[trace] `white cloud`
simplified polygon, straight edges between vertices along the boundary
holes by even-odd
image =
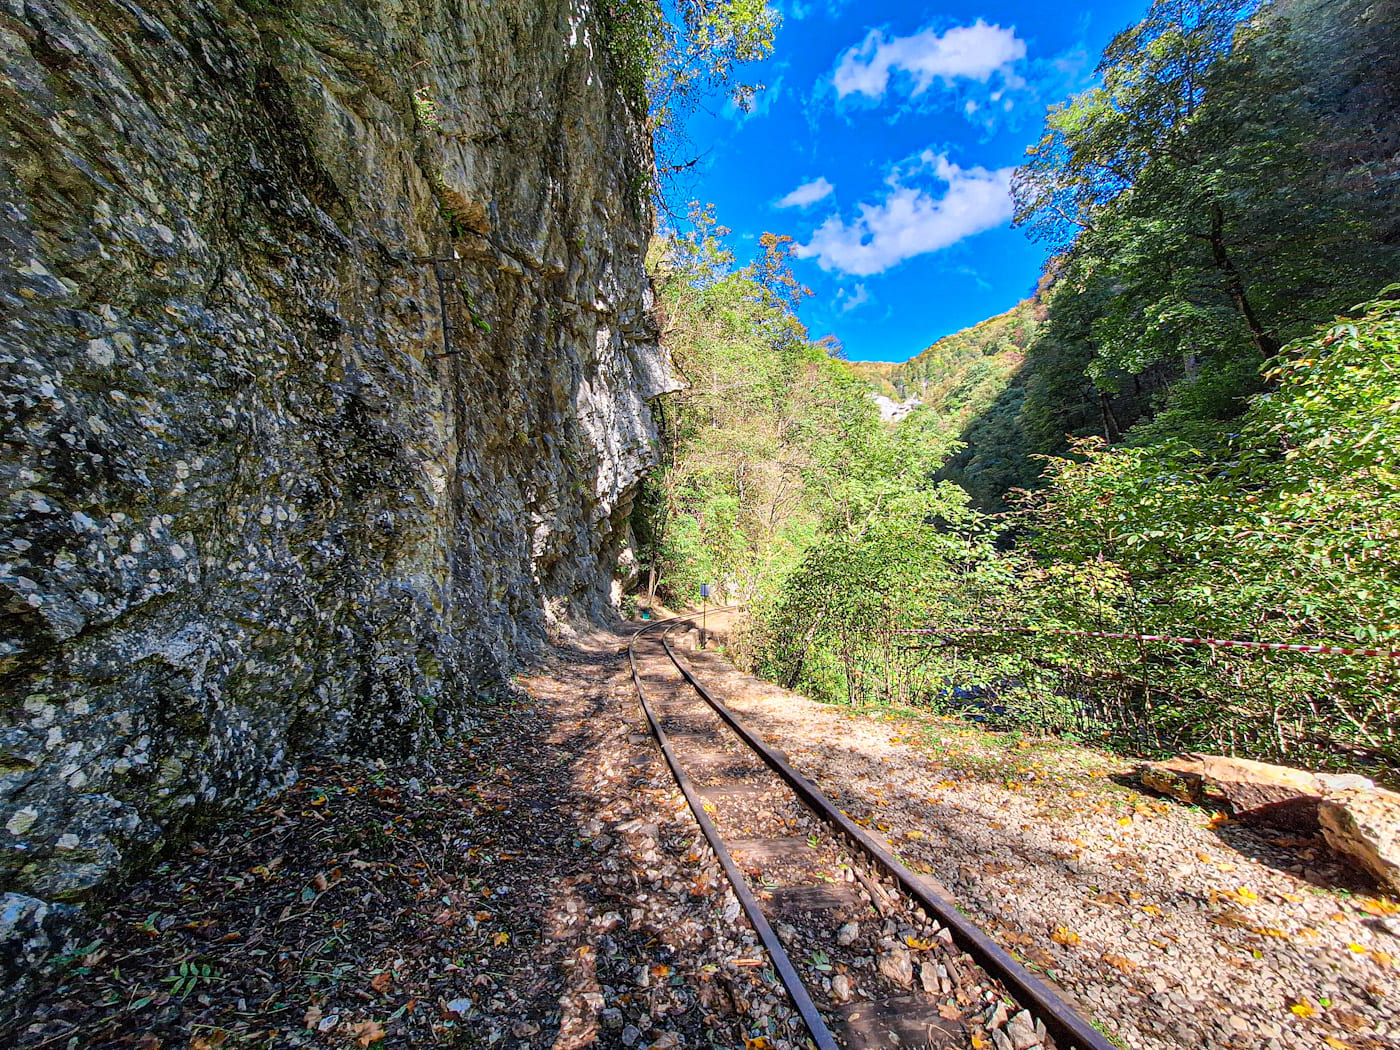
[[[836,308],[842,313],[847,313],[868,302],[870,298],[867,292],[866,285],[862,282],[858,282],[852,290],[843,289],[839,291],[835,304]]]
[[[813,181],[802,184],[786,195],[775,202],[775,207],[781,208],[798,207],[804,208],[829,196],[834,190],[834,185],[823,176]]]
[[[798,246],[793,253],[802,258],[815,257],[822,269],[860,277],[880,273],[909,258],[941,249],[1008,221],[1014,212],[1010,192],[1011,166],[993,171],[980,167],[962,168],[928,149],[904,170],[897,166],[885,180],[890,189],[884,200],[876,204],[859,204],[859,216],[849,224],[839,215],[831,215],[818,227],[807,244]],[[937,198],[924,188],[904,184],[906,179],[928,172],[947,189]]]
[[[1026,43],[1016,36],[1014,28],[1008,29],[978,19],[973,25],[952,27],[940,35],[930,28],[906,37],[887,37],[882,30],[873,30],[859,46],[850,49],[841,56],[833,77],[833,83],[840,98],[856,92],[877,99],[885,93],[892,70],[902,70],[914,78],[914,95],[923,92],[938,78],[948,82],[963,78],[985,84],[995,72],[1002,71],[1009,81],[1020,82],[1010,67],[1026,56]]]

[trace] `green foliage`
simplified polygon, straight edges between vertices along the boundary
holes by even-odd
[[[436,102],[431,96],[430,86],[424,85],[415,90],[413,94],[413,106],[415,118],[423,128],[434,131],[441,131],[441,126],[438,114],[438,107]]]
[[[760,86],[736,81],[738,66],[765,58],[771,52],[780,17],[764,0],[600,0],[599,7],[608,54],[625,97],[640,111],[649,114],[652,129],[656,134],[662,172],[677,166],[672,155],[679,140],[679,124],[701,96],[725,90],[737,105],[748,106]]]
[[[217,972],[209,964],[186,961],[179,964],[178,968],[169,975],[161,979],[172,996],[184,999],[203,985],[211,984],[221,979]]]
[[[687,385],[664,405],[666,462],[645,487],[634,523],[650,588],[672,601],[696,601],[701,582],[721,583],[730,596],[757,599],[772,592],[812,546],[833,535],[858,536],[885,514],[902,513],[909,500],[932,488],[931,475],[950,448],[949,438],[915,419],[896,431],[881,425],[865,384],[808,337],[791,312],[800,287],[788,278],[782,239],[774,238],[754,265],[737,267],[710,209],[692,210],[692,231],[657,244],[652,261],[664,320],[663,339]]]
[[[874,383],[914,392],[926,388],[967,446],[939,475],[963,483],[980,508],[999,510],[1008,490],[1040,485],[1045,455],[1063,454],[1074,440],[1097,435],[1110,444],[1157,445],[1171,437],[1205,449],[1236,428],[1249,398],[1271,385],[1262,367],[1278,350],[1400,272],[1400,197],[1379,156],[1400,132],[1385,71],[1397,68],[1386,25],[1394,3],[1374,11],[1350,0],[1339,5],[1158,0],[1141,23],[1116,36],[1099,65],[1101,84],[1050,110],[1044,135],[1014,179],[1019,223],[1056,249],[1031,312],[1032,325],[1014,360],[999,352],[991,361],[1015,363],[962,403],[967,352],[941,343],[909,363],[872,370]],[[1364,55],[1380,74],[1344,69],[1348,53]]]
[[[1332,324],[1286,348],[1269,370],[1276,387],[1251,398],[1235,432],[1207,448],[1171,437],[1150,445],[1107,447],[1101,440],[1080,442],[1074,458],[1051,461],[1049,485],[1025,501],[1017,599],[1029,624],[1044,628],[1400,649],[1400,484],[1400,301],[1390,298],[1363,306],[1361,317]],[[1348,765],[1360,760],[1400,767],[1400,708],[1395,661],[1040,635],[973,638],[961,645],[984,683],[1006,675],[1011,660],[1019,695],[1005,699],[1006,706],[1073,701],[1075,722],[1145,750],[1230,750],[1300,762]]]

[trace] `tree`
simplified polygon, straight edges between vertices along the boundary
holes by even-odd
[[[1366,248],[1367,225],[1313,147],[1322,134],[1299,79],[1296,42],[1277,17],[1254,13],[1254,3],[1157,0],[1142,23],[1116,36],[1098,69],[1104,83],[1051,110],[1044,136],[1016,176],[1017,221],[1065,252],[1064,273],[1073,295],[1088,294],[1096,312],[1091,334],[1102,367],[1138,374],[1158,361],[1177,361],[1188,374],[1203,360],[1230,361],[1246,346],[1257,364],[1274,356],[1282,344],[1344,305],[1383,269],[1385,250]]]
[[[659,169],[663,174],[686,169],[694,158],[680,159],[675,154],[681,144],[681,124],[685,115],[707,93],[725,91],[739,107],[748,107],[761,86],[737,80],[738,67],[769,56],[781,16],[764,0],[597,0],[605,42],[626,97],[648,118],[655,142]]]

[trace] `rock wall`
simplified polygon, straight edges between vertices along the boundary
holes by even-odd
[[[82,900],[195,817],[265,797],[292,781],[299,758],[316,752],[405,757],[541,640],[551,616],[603,614],[633,490],[654,457],[650,399],[671,385],[651,321],[643,256],[649,232],[650,139],[612,81],[589,0],[0,0],[0,250],[0,432],[4,486],[0,550],[0,890],[9,891],[0,925],[31,948],[43,942],[40,903]]]

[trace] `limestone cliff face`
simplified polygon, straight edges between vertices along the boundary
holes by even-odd
[[[290,782],[299,756],[323,752],[402,757],[504,675],[558,614],[603,612],[633,490],[654,456],[650,400],[670,383],[650,320],[643,254],[649,229],[650,140],[611,80],[591,0],[0,0],[0,313],[0,472],[0,890],[9,891],[0,933],[37,933],[38,901],[79,900],[196,813],[257,800]]]

